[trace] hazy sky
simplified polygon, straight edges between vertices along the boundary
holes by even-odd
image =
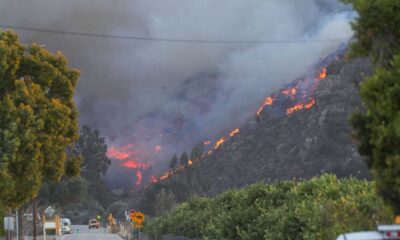
[[[17,31],[25,43],[38,42],[45,45],[52,50],[61,50],[70,60],[71,65],[82,70],[82,76],[78,86],[77,100],[80,110],[81,121],[97,128],[111,140],[118,142],[118,134],[123,127],[132,125],[138,117],[152,111],[156,108],[168,108],[177,101],[170,102],[171,97],[181,90],[183,82],[188,78],[204,74],[216,73],[221,84],[219,91],[230,94],[216,101],[209,113],[201,116],[195,116],[198,122],[206,122],[217,126],[222,125],[243,109],[247,109],[258,104],[262,98],[291,80],[305,73],[307,69],[321,57],[333,51],[341,42],[336,41],[322,42],[246,44],[196,43],[144,41],[77,36],[58,34]],[[351,9],[333,0],[151,0],[0,0],[0,24],[65,31],[160,38],[210,40],[257,41],[348,39],[352,34],[349,24],[351,17]],[[132,133],[122,132],[124,139]]]

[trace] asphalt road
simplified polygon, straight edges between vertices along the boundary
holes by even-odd
[[[61,240],[120,240],[122,239],[118,236],[114,234],[110,234],[106,233],[106,230],[102,228],[100,229],[91,229],[89,230],[87,225],[75,225],[71,226],[72,234],[63,235],[60,239]]]

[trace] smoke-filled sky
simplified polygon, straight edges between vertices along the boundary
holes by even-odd
[[[80,111],[81,122],[97,128],[107,137],[110,143],[122,143],[133,133],[123,130],[127,126],[131,126],[140,117],[152,112],[156,109],[167,109],[177,103],[176,95],[182,91],[184,80],[205,74],[216,74],[218,82],[217,96],[220,92],[223,97],[217,97],[207,114],[194,116],[198,125],[208,123],[217,128],[224,125],[231,119],[241,118],[240,114],[245,108],[253,111],[265,96],[291,80],[304,74],[312,64],[335,49],[342,42],[338,41],[327,41],[317,42],[313,40],[342,39],[349,39],[352,33],[349,23],[352,16],[351,9],[335,0],[116,0],[0,0],[0,24],[5,25],[87,33],[174,39],[246,41],[276,41],[311,40],[311,42],[287,43],[214,43],[166,42],[117,39],[22,31],[17,31],[25,43],[37,42],[45,45],[51,50],[61,50],[70,60],[70,64],[83,72],[78,87],[77,100]]]

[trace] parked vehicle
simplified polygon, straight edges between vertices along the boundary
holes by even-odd
[[[88,227],[90,229],[94,228],[98,229],[100,225],[99,221],[95,219],[91,219],[89,222]]]
[[[61,228],[61,233],[64,234],[71,234],[72,230],[71,232],[71,220],[67,218],[62,218],[61,220],[60,218]]]
[[[400,239],[400,225],[394,224],[396,225],[379,225],[377,229],[377,231],[371,231],[357,232],[341,234],[336,240],[383,240],[387,239],[394,240]]]

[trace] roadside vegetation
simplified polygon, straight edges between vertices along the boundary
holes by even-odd
[[[161,239],[162,235],[169,234],[204,239],[300,239],[333,239],[343,232],[376,228],[376,223],[390,223],[392,219],[391,209],[385,206],[381,198],[375,195],[375,182],[353,179],[338,179],[333,175],[324,175],[309,180],[301,181],[288,181],[272,184],[258,183],[239,190],[230,190],[213,198],[195,197],[175,208],[171,212],[157,218],[152,219],[146,223],[145,231],[156,239]]]

